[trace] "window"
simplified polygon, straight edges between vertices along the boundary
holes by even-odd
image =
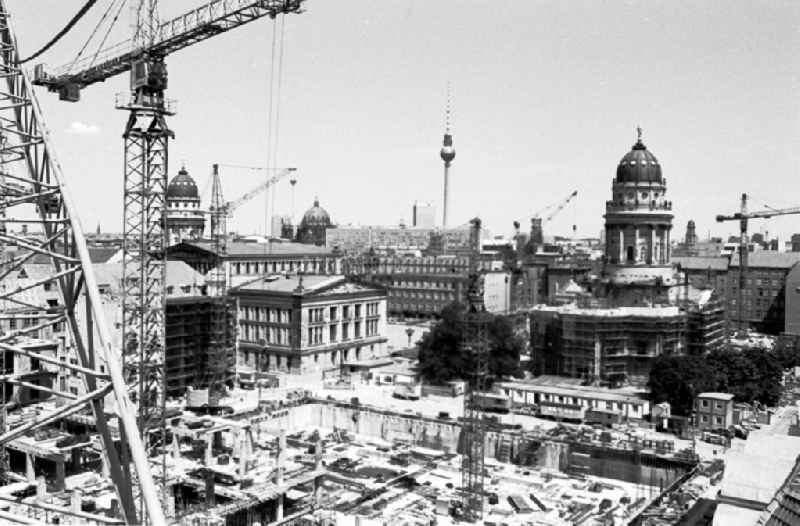
[[[355,307],[355,316],[356,318],[360,318],[361,317],[361,313],[362,305],[360,304],[356,304]]]
[[[342,307],[342,318],[345,319],[349,319],[350,317],[350,307],[347,305],[346,305]]]
[[[715,416],[714,419],[714,423],[717,425],[721,425],[723,424],[723,420],[721,416]]]
[[[337,307],[334,306],[329,308],[329,315],[330,321],[335,321],[337,318]]]
[[[701,400],[701,406],[704,408],[708,408],[709,406],[709,401],[704,399],[705,400]]]
[[[708,423],[709,420],[708,415],[701,415],[701,422],[704,423]]]
[[[337,339],[337,326],[335,325],[330,325],[329,328],[329,342],[334,343]]]
[[[349,323],[345,322],[343,323],[342,324],[342,340],[345,341],[349,339]]]
[[[360,338],[361,336],[361,323],[360,321],[356,321],[354,325],[354,338]]]
[[[720,410],[722,409],[722,403],[718,401],[716,402],[715,403],[715,409]]]

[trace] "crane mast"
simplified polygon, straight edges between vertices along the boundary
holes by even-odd
[[[30,256],[6,258],[0,264],[0,281],[18,274],[31,255],[47,255],[51,263],[50,274],[23,288],[0,292],[0,299],[48,313],[44,324],[0,334],[3,361],[8,353],[34,358],[42,363],[53,363],[81,379],[87,393],[76,396],[62,391],[63,387],[47,390],[52,395],[67,401],[49,412],[31,415],[11,426],[0,414],[0,458],[4,444],[88,407],[91,411],[102,443],[102,454],[120,502],[124,519],[130,524],[139,523],[131,487],[134,479],[149,519],[155,524],[165,523],[145,450],[137,429],[137,423],[120,362],[104,317],[102,305],[86,243],[29,78],[19,64],[18,46],[5,0],[0,0],[0,150],[0,243],[6,247],[20,247],[29,252]],[[76,363],[31,351],[21,345],[25,336],[44,329],[67,332],[70,354],[75,357]],[[104,399],[109,394],[113,395],[122,445],[121,450],[133,460],[134,472],[120,457],[110,430]],[[58,305],[32,305],[24,292],[44,284],[54,284],[59,291]],[[35,224],[41,229],[40,241],[32,241],[11,231],[10,227],[19,224]],[[3,386],[18,380],[13,373],[3,378]]]
[[[123,316],[123,357],[126,380],[132,388],[131,396],[138,408],[137,425],[144,447],[153,452],[164,445],[166,433],[164,418],[166,387],[164,368],[165,356],[165,295],[167,234],[165,227],[165,206],[170,140],[175,137],[166,119],[174,113],[174,103],[165,97],[168,76],[165,59],[171,53],[266,16],[274,18],[279,14],[300,13],[303,0],[215,0],[162,24],[158,20],[158,0],[139,0],[133,38],[123,45],[112,46],[113,53],[105,53],[102,62],[75,64],[50,74],[42,65],[35,66],[33,83],[58,94],[61,100],[77,102],[83,88],[125,72],[130,72],[130,92],[118,95],[114,106],[128,114],[124,131],[123,290],[122,298]],[[155,525],[164,522],[146,495],[140,495],[147,505],[147,518]],[[167,476],[163,452],[159,471],[162,487]]]
[[[470,238],[468,310],[465,316],[462,334],[462,345],[472,359],[472,370],[468,372],[468,385],[464,396],[463,449],[461,471],[463,493],[462,504],[463,517],[466,521],[481,523],[484,503],[485,440],[486,424],[479,396],[486,388],[486,380],[489,373],[488,362],[489,352],[487,334],[488,319],[484,303],[484,283],[480,265],[480,236],[481,220],[475,217],[471,222]]]
[[[717,222],[732,221],[738,221],[740,229],[739,248],[739,258],[740,263],[738,283],[737,300],[738,326],[740,332],[744,332],[747,328],[747,324],[744,318],[744,290],[749,269],[749,246],[748,223],[750,219],[766,219],[777,216],[800,214],[800,207],[795,207],[748,212],[748,195],[744,192],[741,196],[739,212],[729,215],[716,215]]]

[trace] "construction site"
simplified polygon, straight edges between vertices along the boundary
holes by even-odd
[[[295,168],[259,167],[266,180],[235,200],[224,200],[218,164],[213,165],[210,207],[202,212],[198,190],[184,167],[168,185],[168,162],[175,102],[167,97],[167,57],[250,23],[269,22],[282,39],[285,17],[313,17],[313,3],[305,0],[214,0],[171,19],[160,19],[157,0],[111,0],[84,47],[67,68],[53,69],[31,62],[69,33],[97,2],[89,0],[60,33],[34,55],[22,58],[8,0],[0,0],[0,437],[0,524],[248,526],[286,525],[333,526],[465,524],[562,526],[673,525],[699,500],[714,494],[723,467],[719,459],[702,461],[693,443],[665,438],[651,421],[650,401],[636,395],[601,392],[600,382],[645,383],[652,360],[661,355],[716,348],[724,340],[724,311],[711,291],[677,287],[670,259],[671,206],[658,164],[639,139],[618,169],[613,200],[607,202],[605,265],[588,290],[573,281],[557,294],[563,302],[515,312],[529,322],[534,347],[540,345],[541,372],[587,380],[581,387],[550,389],[546,397],[523,382],[496,382],[543,406],[584,412],[582,395],[601,413],[635,407],[623,420],[603,425],[567,424],[561,412],[548,423],[521,412],[520,424],[487,413],[490,322],[484,300],[486,270],[494,264],[481,259],[481,219],[472,219],[467,250],[409,260],[392,256],[352,260],[385,282],[379,292],[343,277],[302,276],[310,263],[297,256],[297,266],[252,258],[236,281],[231,278],[228,220],[235,209],[288,176],[295,186]],[[123,230],[117,260],[94,262],[79,217],[37,97],[54,95],[64,104],[91,97],[91,86],[128,74],[131,90],[117,97],[124,152]],[[382,407],[350,395],[350,372],[396,365],[384,352],[387,288],[411,310],[431,317],[456,298],[468,309],[459,328],[459,346],[469,357],[462,373],[463,393],[424,401],[436,412]],[[201,273],[182,261],[167,261],[169,247],[187,240],[202,241],[215,261]],[[443,228],[447,228],[449,168],[455,157],[448,101],[446,131],[440,156],[445,163]],[[120,45],[105,46],[108,34],[125,8],[134,13],[133,35]],[[578,194],[575,190],[544,218],[532,217],[534,248],[542,242],[541,227]],[[745,220],[798,212],[792,209],[747,214],[745,197],[739,214],[718,220]],[[320,371],[306,386],[287,385],[286,375]],[[420,278],[398,283],[394,275],[435,274],[434,287]],[[393,371],[392,384],[418,373],[410,366]],[[252,286],[249,297],[235,294],[240,281]],[[82,55],[89,43],[100,46],[92,58]],[[318,292],[311,309],[300,300]],[[415,328],[406,329],[409,352]],[[440,410],[458,403],[459,414]],[[211,236],[203,238],[207,214]]]

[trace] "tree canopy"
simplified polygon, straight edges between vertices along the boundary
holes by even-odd
[[[433,384],[442,384],[451,380],[462,379],[467,380],[474,369],[474,361],[471,352],[464,345],[466,326],[466,309],[462,304],[455,303],[443,308],[439,322],[419,341],[419,353],[420,371],[424,379]],[[512,323],[505,316],[482,313],[486,318],[489,353],[488,365],[490,376],[488,383],[494,378],[519,374],[520,354],[524,346],[523,340],[515,335]]]
[[[689,415],[692,410],[694,398],[701,392],[725,392],[733,394],[736,401],[750,403],[757,401],[769,405],[775,404],[780,396],[783,367],[780,360],[772,353],[764,349],[748,349],[743,351],[731,350],[720,350],[701,356],[663,356],[656,359],[651,370],[648,383],[653,401],[659,403],[665,401],[669,402],[674,414]]]

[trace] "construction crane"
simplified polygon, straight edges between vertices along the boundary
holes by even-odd
[[[530,218],[541,218],[542,214],[555,207],[555,209],[546,216],[543,220],[543,222],[548,222],[551,220],[568,204],[578,195],[578,191],[574,189],[570,194],[558,201],[542,208],[530,216]]]
[[[224,201],[219,171],[220,166],[243,168],[256,171],[266,171],[266,168],[245,166],[212,164],[212,189],[211,204],[209,208],[212,241],[220,243],[219,249],[224,253],[227,230],[226,219],[233,217],[233,212],[241,206],[268,189],[286,177],[296,173],[296,168],[285,168],[253,188],[238,198],[232,201]],[[291,179],[296,183],[296,178]]]
[[[574,190],[570,194],[558,201],[541,209],[530,216],[531,224],[531,237],[530,242],[534,245],[539,245],[543,243],[543,224],[550,221],[562,210],[578,195],[578,191]],[[520,222],[514,221],[515,236],[519,234]],[[574,236],[577,227],[574,223],[572,228]],[[544,218],[541,217],[543,213],[550,211]]]
[[[119,500],[124,520],[131,524],[139,523],[132,488],[135,484],[153,524],[166,524],[144,445],[137,428],[136,410],[131,401],[120,361],[105,316],[86,241],[29,77],[22,68],[11,15],[5,0],[0,2],[0,123],[0,252],[16,246],[23,255],[5,258],[0,263],[0,283],[14,278],[34,256],[44,256],[51,262],[49,274],[19,288],[2,289],[0,300],[42,313],[43,323],[0,333],[0,346],[4,361],[8,353],[69,371],[86,390],[78,395],[66,391],[55,382],[50,388],[26,382],[26,387],[64,401],[48,410],[27,413],[23,419],[6,419],[7,399],[0,405],[0,462],[7,443],[23,436],[31,436],[36,430],[86,409],[90,410],[102,444],[101,453]],[[69,345],[70,361],[24,347],[24,339],[41,331],[64,332]],[[29,292],[50,284],[59,291],[57,305],[53,304]],[[42,230],[36,239],[14,233],[10,227],[19,224],[35,225]],[[24,382],[27,374],[3,368],[2,385]],[[118,447],[107,416],[112,410],[118,417]],[[130,455],[134,469],[120,457]],[[110,396],[114,407],[105,407],[104,400]]]
[[[124,132],[123,289],[123,361],[127,366],[128,384],[135,386],[132,394],[138,407],[138,427],[145,446],[152,451],[162,448],[161,479],[163,486],[166,476],[166,465],[163,454],[166,431],[164,422],[165,400],[164,354],[166,247],[167,241],[164,218],[169,139],[174,137],[166,118],[174,114],[174,103],[166,98],[167,78],[166,57],[177,51],[264,17],[276,18],[280,14],[300,13],[303,0],[215,0],[164,23],[158,23],[158,0],[138,0],[138,14],[133,39],[99,52],[92,59],[78,60],[60,69],[48,72],[42,64],[35,67],[33,83],[58,94],[61,100],[74,102],[80,99],[81,89],[129,71],[131,92],[117,96],[115,107],[129,114]],[[152,502],[143,499],[148,512],[141,518],[160,525],[161,509],[156,510]],[[101,62],[95,63],[96,56],[105,57]]]
[[[486,421],[480,401],[480,395],[486,388],[486,381],[489,373],[488,364],[489,353],[487,332],[488,318],[484,302],[484,281],[480,266],[480,236],[481,220],[476,218],[471,220],[469,270],[469,283],[467,295],[468,307],[462,332],[462,344],[472,359],[472,370],[467,372],[468,379],[463,405],[464,417],[462,429],[464,440],[461,469],[463,495],[462,502],[462,513],[465,521],[482,523],[484,500],[484,477]]]
[[[777,216],[787,215],[800,214],[800,207],[795,207],[780,209],[768,208],[770,209],[762,211],[748,212],[748,197],[746,193],[741,194],[740,211],[730,215],[716,215],[717,222],[732,221],[739,221],[740,227],[739,257],[740,265],[737,296],[738,326],[740,332],[744,332],[747,328],[744,318],[744,310],[743,291],[745,287],[747,275],[749,271],[748,263],[749,255],[749,246],[748,225],[749,219],[765,219]]]

